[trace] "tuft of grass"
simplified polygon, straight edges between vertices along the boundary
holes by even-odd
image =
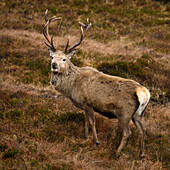
[[[73,122],[77,123],[85,121],[84,120],[84,115],[81,113],[76,113],[68,112],[64,114],[62,114],[57,116],[57,121],[60,123],[64,123],[65,124],[66,123]]]
[[[0,151],[3,152],[8,148],[8,146],[4,144],[0,144]]]
[[[3,159],[12,158],[14,159],[19,152],[17,149],[13,148],[14,149],[10,149],[4,153],[2,157]]]
[[[16,119],[20,117],[20,115],[21,117],[23,113],[22,110],[18,109],[12,109],[11,111],[7,112],[5,112],[6,117],[8,117],[12,119]]]
[[[114,76],[118,76],[126,78],[131,77],[136,77],[141,79],[145,79],[145,73],[140,66],[132,62],[127,62],[119,61],[113,64],[109,63],[102,63],[101,66],[98,67],[99,70],[107,74],[114,75]]]
[[[164,162],[165,166],[167,166],[169,161],[170,161],[170,150],[168,146],[168,139],[164,136],[161,134],[149,134],[147,135],[146,144],[146,149],[148,152],[148,153],[152,159],[152,160],[156,161],[158,158],[158,156],[160,160]]]
[[[32,159],[31,161],[30,159],[30,165],[33,166],[37,166],[39,163],[40,162],[36,159]]]

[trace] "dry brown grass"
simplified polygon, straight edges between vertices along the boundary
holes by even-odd
[[[131,56],[133,58],[131,59],[137,58],[147,53],[152,55],[159,56],[159,59],[166,60],[169,62],[170,56],[169,54],[165,55],[161,53],[157,52],[154,52],[153,49],[145,48],[141,46],[136,45],[138,42],[138,40],[134,41],[130,41],[127,37],[123,37],[118,40],[115,40],[111,42],[105,43],[101,43],[91,39],[85,39],[80,48],[82,50],[89,53],[94,52],[107,56],[108,55]],[[18,41],[25,41],[28,43],[30,51],[32,49],[39,48],[44,51],[46,51],[45,45],[44,42],[44,38],[42,34],[36,32],[32,32],[24,30],[12,30],[2,29],[1,31],[0,29],[0,34],[2,37],[6,37],[11,38]],[[61,46],[65,46],[68,35],[66,35],[63,37],[56,36],[55,39],[55,44],[60,47]],[[73,44],[78,41],[78,37],[76,36],[70,36],[70,38]],[[25,43],[22,49],[21,47],[19,50],[24,53],[27,49],[25,47]],[[20,45],[15,42],[14,46]],[[77,32],[79,35],[79,31],[75,31]],[[14,50],[18,50],[18,49],[14,49]]]

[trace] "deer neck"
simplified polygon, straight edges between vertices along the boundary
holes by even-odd
[[[74,66],[72,63],[70,63],[66,73],[64,74],[57,74],[51,73],[51,81],[52,87],[53,85],[55,89],[60,92],[64,94],[69,97],[71,93],[71,90],[73,86],[75,79],[77,76],[79,72],[79,67]]]

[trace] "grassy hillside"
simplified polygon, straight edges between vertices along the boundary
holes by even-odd
[[[57,0],[39,1],[41,0],[10,1],[0,0],[0,16],[1,20],[0,29],[0,169],[168,169],[170,160],[169,135],[170,127],[169,120],[170,104],[169,106],[170,92],[169,88],[170,80],[170,2],[163,0],[121,0],[94,0]],[[148,88],[151,93],[151,100],[144,116],[144,120],[147,130],[145,152],[147,157],[143,160],[139,160],[140,140],[139,134],[131,122],[130,125],[133,133],[129,139],[118,160],[114,159],[113,155],[121,139],[121,130],[119,129],[117,120],[109,120],[101,116],[96,113],[96,126],[101,144],[99,147],[95,147],[92,141],[92,133],[87,141],[84,135],[84,116],[82,111],[78,109],[66,98],[51,88],[49,83],[50,79],[50,58],[44,43],[44,38],[42,34],[44,23],[44,11],[49,8],[49,16],[55,15],[63,18],[57,23],[51,25],[50,33],[55,35],[55,43],[59,50],[63,50],[69,34],[72,45],[79,39],[80,27],[77,21],[85,21],[88,17],[93,25],[88,32],[84,41],[78,49],[72,61],[76,66],[92,66],[105,73],[119,76],[136,80]]]

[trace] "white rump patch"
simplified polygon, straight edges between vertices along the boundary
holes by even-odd
[[[141,115],[148,103],[150,98],[150,94],[149,90],[143,87],[142,89],[141,87],[137,89],[136,92],[138,99],[140,104],[135,114],[139,115],[140,117]]]

